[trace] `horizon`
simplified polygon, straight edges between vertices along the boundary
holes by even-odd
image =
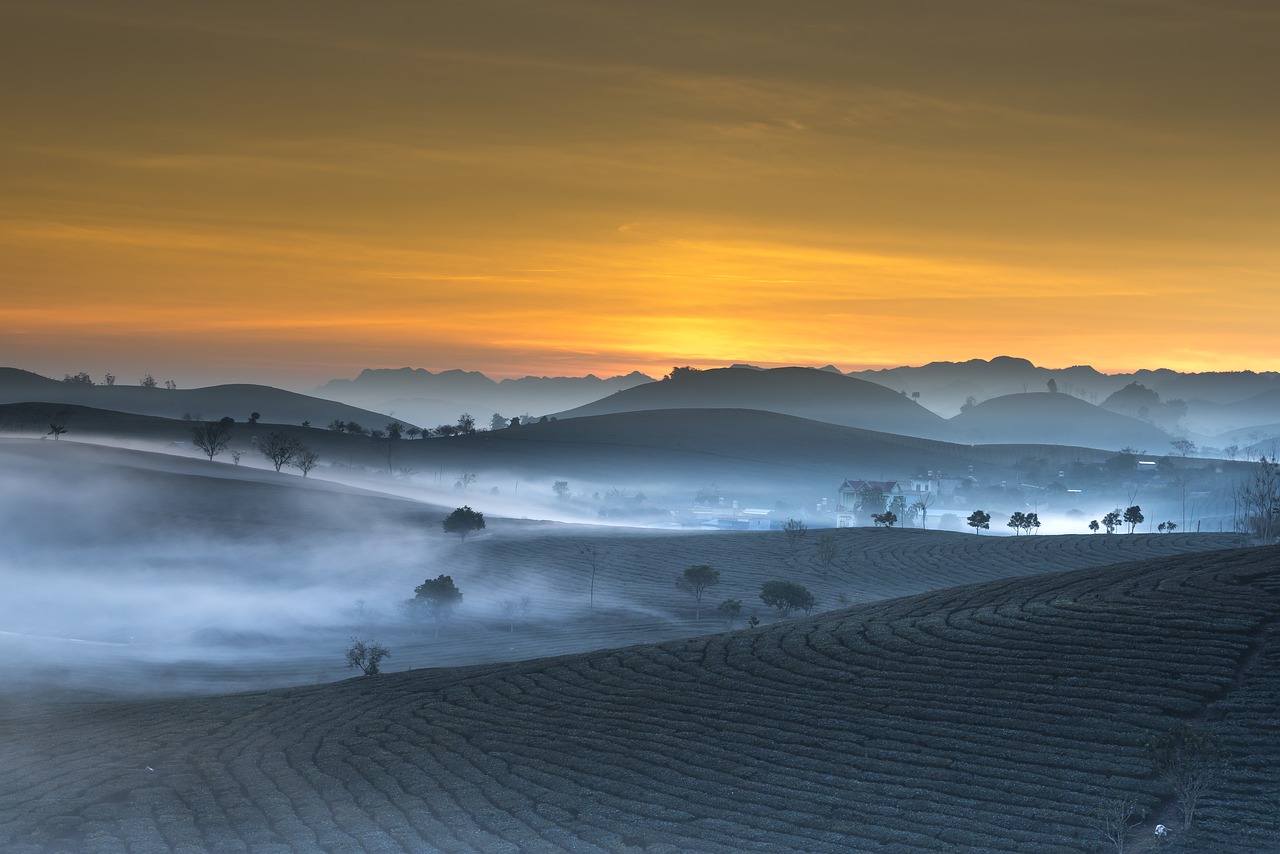
[[[437,368],[408,365],[351,367],[347,374],[339,376],[297,375],[293,379],[280,374],[280,380],[238,374],[234,376],[209,372],[196,373],[194,381],[176,374],[161,374],[154,371],[144,371],[136,378],[117,373],[109,366],[93,366],[92,370],[82,365],[67,369],[60,368],[44,370],[22,365],[8,364],[0,366],[30,373],[52,380],[58,380],[84,372],[89,374],[95,385],[105,385],[104,376],[110,372],[116,379],[114,384],[125,387],[136,385],[149,373],[160,385],[171,378],[179,389],[193,389],[236,384],[264,385],[304,394],[318,390],[331,381],[354,381],[367,372],[424,371],[435,376],[452,373],[480,374],[495,382],[524,379],[579,379],[591,376],[604,381],[640,373],[656,381],[663,379],[675,367],[691,367],[700,371],[739,367],[766,370],[794,367],[818,370],[834,367],[843,375],[855,377],[862,372],[889,371],[904,369],[916,370],[935,364],[991,363],[1002,358],[1028,362],[1037,370],[1060,372],[1076,369],[1091,369],[1104,376],[1129,376],[1144,372],[1176,370],[1165,366],[1145,366],[1127,369],[1106,369],[1083,362],[1059,367],[1045,365],[1024,356],[1002,355],[951,360],[931,359],[912,364],[890,364],[845,368],[832,364],[765,363],[741,360],[723,364],[692,364],[687,360],[678,359],[655,362],[666,367],[647,370],[641,367],[617,371],[588,371],[572,374],[495,373],[463,366]],[[1273,373],[1250,368],[1205,371],[1174,371],[1185,375],[1227,373]]]
[[[4,95],[6,175],[0,179],[1,360],[45,373],[109,370],[123,377],[162,372],[184,385],[252,376],[294,388],[384,365],[464,366],[497,377],[666,373],[676,352],[682,365],[835,365],[845,371],[967,359],[977,349],[1029,354],[1045,365],[1091,364],[1106,373],[1156,363],[1176,371],[1280,370],[1272,325],[1280,305],[1279,124],[1265,85],[1280,76],[1280,16],[1267,9],[1126,1],[1097,6],[928,3],[915,9],[805,2],[777,8],[727,3],[514,4],[493,0],[458,6],[385,2],[369,9],[316,8],[303,17],[281,2],[201,8],[134,0],[114,4],[0,5],[0,67],[17,85]]]

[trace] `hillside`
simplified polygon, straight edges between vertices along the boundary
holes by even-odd
[[[174,419],[217,420],[227,415],[239,422],[247,421],[252,412],[259,412],[263,421],[298,425],[307,420],[320,428],[334,420],[353,421],[369,427],[381,427],[391,420],[387,415],[333,401],[266,386],[250,384],[233,384],[194,389],[145,388],[138,385],[92,385],[59,381],[11,368],[0,368],[0,404],[35,402],[62,404]]]
[[[652,382],[652,378],[638,372],[604,379],[591,375],[583,377],[528,377],[494,380],[479,372],[451,370],[434,373],[424,369],[401,368],[397,369],[365,369],[354,380],[334,379],[314,390],[317,396],[385,412],[393,412],[403,419],[429,426],[456,421],[459,414],[469,411],[481,424],[488,424],[493,413],[500,413],[509,418],[530,414],[535,417],[585,404],[626,388]]]
[[[1128,446],[1159,456],[1171,453],[1171,436],[1146,422],[1103,409],[1067,394],[1037,392],[1003,396],[982,402],[952,418],[949,423],[957,440],[978,443],[1043,443],[1053,445],[1074,445],[1116,450]]]
[[[0,729],[0,845],[7,851],[227,849],[474,851],[664,851],[1081,852],[1102,844],[1096,811],[1130,795],[1151,814],[1134,836],[1148,836],[1156,821],[1178,827],[1172,797],[1144,760],[1142,740],[1189,721],[1214,729],[1224,741],[1231,768],[1207,790],[1191,832],[1171,841],[1185,851],[1272,851],[1275,791],[1280,790],[1280,748],[1272,719],[1280,696],[1280,577],[1273,548],[1155,560],[955,588],[731,633],[513,664],[389,674],[332,685],[225,697],[9,710]]]
[[[909,398],[872,383],[818,369],[804,368],[782,368],[762,370],[743,367],[686,372],[665,381],[633,387],[595,402],[558,414],[561,419],[650,410],[694,408],[752,409],[783,414],[845,426],[923,438],[945,438],[945,421]]]

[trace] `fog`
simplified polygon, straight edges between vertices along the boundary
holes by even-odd
[[[408,480],[382,479],[387,496],[325,481],[230,464],[71,443],[0,440],[0,510],[5,548],[0,557],[4,594],[0,601],[0,676],[14,695],[120,696],[216,692],[341,679],[357,674],[345,666],[344,651],[353,636],[379,641],[393,650],[384,670],[533,657],[588,648],[600,642],[590,622],[582,619],[586,598],[565,595],[564,581],[530,559],[494,568],[470,558],[468,546],[493,534],[483,531],[464,543],[441,532],[440,523],[447,509],[469,502],[487,514],[515,517],[501,523],[512,537],[550,524],[521,518],[556,505],[553,493],[534,503],[472,490],[422,489]],[[452,575],[465,598],[453,619],[439,632],[403,606],[419,583],[442,574]],[[594,604],[598,614],[629,610],[632,618],[660,623],[670,615],[601,593]],[[574,512],[540,514],[574,519]]]

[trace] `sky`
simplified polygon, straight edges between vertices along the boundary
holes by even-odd
[[[268,381],[298,389],[369,367],[464,368],[504,376],[664,373],[674,364],[835,365],[845,370],[1015,354],[1050,368],[1089,363],[1100,369],[1280,370],[1274,327],[1280,302],[1280,8],[1268,0],[971,0],[790,0],[522,0],[378,2],[0,2],[0,363],[60,377],[69,371],[173,378],[183,387],[222,381]]]

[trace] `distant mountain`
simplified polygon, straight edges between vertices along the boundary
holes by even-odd
[[[917,367],[901,367],[853,372],[848,374],[912,394],[919,393],[921,404],[944,416],[956,414],[971,395],[978,401],[1011,394],[1045,391],[1051,378],[1060,392],[1097,404],[1126,386],[1136,382],[1157,393],[1165,402],[1181,399],[1191,405],[1190,422],[1198,420],[1194,400],[1217,404],[1230,404],[1264,392],[1280,389],[1280,373],[1244,371],[1232,372],[1182,373],[1168,369],[1142,370],[1127,374],[1104,374],[1087,365],[1056,369],[1040,367],[1025,359],[999,355],[991,360],[975,359],[962,362],[933,362]],[[1214,432],[1217,424],[1207,421],[1203,424],[1192,423],[1192,427],[1203,433]]]
[[[1115,450],[1125,447],[1133,447],[1153,455],[1168,455],[1171,451],[1171,436],[1148,423],[1104,409],[1063,393],[1036,392],[1001,396],[975,405],[950,420],[956,440],[978,444],[995,443],[1040,443],[1056,445],[1072,445]]]
[[[403,419],[430,426],[454,422],[461,413],[468,412],[482,425],[487,425],[492,415],[497,413],[509,418],[526,415],[539,416],[582,405],[618,391],[653,382],[652,378],[639,372],[603,379],[590,374],[584,377],[527,377],[495,381],[479,372],[452,370],[435,373],[419,368],[365,369],[353,380],[334,379],[317,388],[314,393],[321,397],[394,414]]]
[[[134,385],[93,385],[55,380],[13,368],[0,368],[0,404],[33,402],[76,405],[105,410],[175,419],[214,420],[229,416],[240,422],[246,421],[252,412],[259,412],[262,422],[296,424],[308,421],[319,428],[334,420],[354,421],[366,427],[382,427],[391,419],[382,413],[267,386],[247,384],[222,385],[193,389],[146,388]]]
[[[778,413],[845,426],[925,438],[943,438],[947,433],[946,421],[909,398],[874,383],[817,369],[807,368],[777,368],[769,370],[728,368],[683,372],[663,381],[637,386],[583,406],[557,414],[561,419],[659,409],[716,408],[751,409]]]

